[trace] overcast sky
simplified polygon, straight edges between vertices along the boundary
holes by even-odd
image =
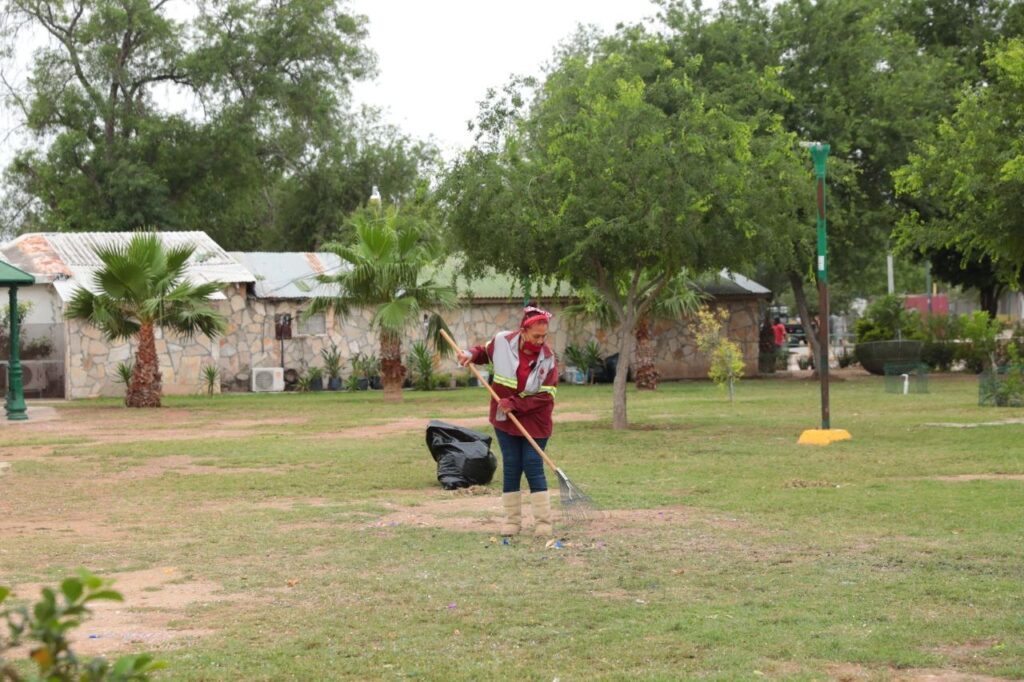
[[[578,24],[593,25],[608,33],[620,22],[635,23],[654,16],[658,8],[649,0],[434,0],[427,2],[412,0],[348,0],[348,8],[369,18],[368,45],[378,55],[378,76],[374,81],[354,84],[354,102],[382,107],[386,119],[417,139],[433,138],[448,158],[473,141],[466,122],[474,118],[488,88],[502,86],[512,74],[538,75],[558,44],[574,33]],[[19,114],[0,104],[0,163],[6,167],[15,148],[24,143]],[[20,80],[27,74],[32,48],[43,41],[42,35],[27,35],[18,52],[18,64],[12,71],[8,63],[8,75]],[[194,98],[157,92],[157,99],[178,110],[195,106]],[[177,0],[168,5],[171,14],[183,20],[190,15],[190,0]]]
[[[388,119],[416,138],[433,137],[447,155],[472,143],[466,123],[475,117],[488,88],[502,86],[512,74],[537,75],[559,42],[574,33],[578,24],[594,25],[608,33],[620,22],[634,23],[655,15],[658,8],[648,0],[435,0],[426,3],[409,0],[349,0],[352,10],[369,18],[369,46],[377,53],[379,75],[374,82],[356,84],[354,92],[356,103],[376,105],[388,110]]]

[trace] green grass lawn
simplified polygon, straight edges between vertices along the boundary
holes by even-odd
[[[819,426],[818,385],[805,380],[753,380],[740,383],[735,404],[707,382],[665,384],[654,394],[629,393],[630,430],[611,430],[611,387],[561,387],[549,455],[610,514],[592,526],[567,532],[563,550],[526,535],[508,547],[492,541],[501,488],[474,497],[440,492],[421,428],[429,418],[470,419],[484,414],[487,398],[480,389],[407,394],[403,405],[385,405],[379,393],[168,398],[162,411],[128,411],[111,400],[58,405],[59,420],[0,430],[0,458],[13,464],[0,478],[0,584],[52,582],[81,565],[103,575],[165,567],[181,580],[215,586],[215,597],[163,609],[165,631],[199,631],[126,650],[155,649],[170,665],[165,678],[192,680],[449,679],[851,680],[1024,678],[1024,423],[953,429],[929,424],[1024,419],[1024,410],[979,408],[974,377],[933,377],[926,395],[888,395],[880,378],[856,377],[832,385],[832,424],[850,431],[854,440],[821,447],[795,445],[801,430]],[[393,522],[395,510],[418,511],[427,523]],[[389,431],[382,437],[347,431],[370,424]],[[558,413],[596,417],[558,423]]]

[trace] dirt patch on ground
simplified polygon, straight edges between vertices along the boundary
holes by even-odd
[[[181,455],[170,455],[143,460],[139,464],[98,480],[135,480],[160,476],[170,472],[184,475],[229,474],[254,473],[279,474],[285,473],[289,468],[285,466],[269,467],[225,467],[196,464],[191,456]]]
[[[233,419],[210,424],[206,419],[196,421],[196,412],[183,409],[163,408],[152,414],[152,418],[145,430],[140,430],[137,415],[127,415],[121,408],[112,408],[108,411],[92,410],[80,412],[40,406],[31,408],[29,421],[19,422],[19,434],[28,433],[41,436],[77,440],[71,443],[4,449],[5,459],[11,449],[17,451],[20,459],[42,458],[58,447],[109,445],[134,442],[147,442],[169,440],[225,439],[250,437],[253,428],[264,426],[302,425],[309,421],[303,418]]]
[[[0,538],[12,538],[16,536],[32,536],[37,537],[43,534],[65,534],[69,536],[103,542],[123,539],[126,533],[115,525],[106,523],[90,517],[68,518],[59,513],[39,519],[25,518],[24,514],[14,514],[12,509],[9,513],[0,505]],[[55,512],[61,512],[58,508]]]
[[[1015,425],[1024,424],[1024,418],[1009,418],[1011,419],[972,423],[945,422],[933,423],[925,423],[924,426],[933,427],[956,428],[973,428],[993,426]]]
[[[960,474],[956,475],[952,475],[928,477],[928,480],[933,480],[957,482],[974,481],[984,480],[989,481],[1007,481],[1011,480],[1018,481],[1024,481],[1024,474]]]
[[[422,504],[407,506],[389,502],[382,503],[387,511],[353,527],[364,529],[401,526],[412,527],[425,527],[466,532],[497,533],[504,518],[500,492],[489,488],[476,488],[459,491],[439,491],[433,494]],[[607,533],[611,534],[644,528],[652,528],[705,523],[723,527],[737,527],[742,524],[739,520],[726,517],[712,516],[684,506],[667,508],[631,510],[595,510],[588,521],[565,529],[568,534],[598,535]],[[528,493],[523,495],[523,523],[526,530],[532,528],[533,523]],[[556,527],[560,525],[561,510],[556,490],[550,499]]]
[[[220,586],[215,583],[184,576],[175,567],[155,567],[139,571],[111,574],[102,576],[114,580],[113,588],[124,596],[124,602],[97,601],[92,603],[93,613],[84,624],[72,633],[72,645],[78,653],[90,656],[120,653],[126,651],[152,651],[181,645],[182,641],[212,634],[212,630],[196,627],[180,627],[171,623],[185,619],[187,607],[227,600],[227,595],[219,594]],[[21,585],[14,592],[24,598],[34,599],[42,585]]]
[[[864,682],[882,679],[890,680],[894,682],[1005,682],[1004,678],[1000,678],[984,675],[953,670],[937,669],[887,669],[881,671],[850,663],[828,665],[828,671],[830,679],[840,682]]]
[[[408,418],[377,424],[343,429],[330,433],[310,434],[308,438],[376,438],[404,431],[424,431],[431,420],[422,418]],[[489,424],[488,416],[448,417],[434,417],[434,419],[473,428],[484,427]],[[594,414],[567,412],[555,414],[554,419],[555,423],[563,423],[585,421],[594,421],[599,418]]]

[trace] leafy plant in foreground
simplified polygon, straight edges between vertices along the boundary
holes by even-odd
[[[90,603],[98,600],[123,601],[122,594],[109,588],[112,583],[81,569],[78,576],[65,579],[57,591],[48,587],[42,589],[40,600],[32,606],[4,606],[11,593],[9,588],[0,586],[0,620],[6,623],[7,635],[0,631],[0,680],[11,682],[45,681],[50,682],[131,682],[149,680],[151,672],[167,666],[148,653],[125,655],[111,663],[102,657],[81,660],[71,647],[68,637],[70,631],[81,624],[90,614]],[[5,659],[4,653],[14,647],[32,643],[28,656],[35,665],[35,671],[23,676],[11,661]]]

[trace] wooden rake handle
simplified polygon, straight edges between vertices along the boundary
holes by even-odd
[[[508,417],[520,432],[553,471],[560,472],[558,468],[534,439],[525,429],[517,418],[511,413],[506,413]],[[467,365],[477,378],[480,385],[486,388],[495,402],[500,402],[500,398],[489,383],[483,378],[479,371],[472,362]],[[457,354],[460,355],[464,352],[445,330],[441,329],[440,333]]]

